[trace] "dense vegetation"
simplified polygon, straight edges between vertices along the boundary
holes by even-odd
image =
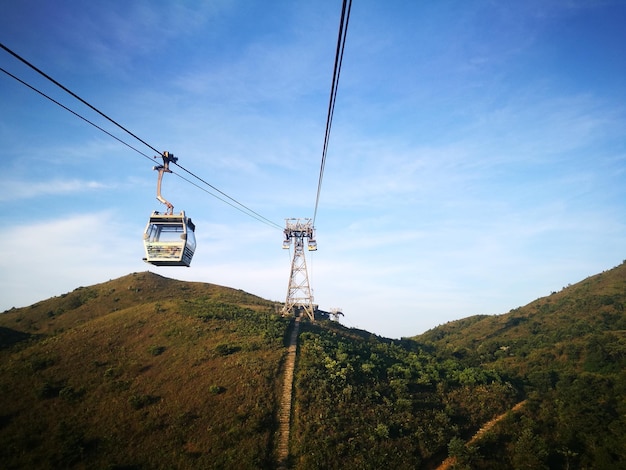
[[[289,465],[297,469],[339,468],[432,468],[485,469],[497,468],[612,469],[626,466],[626,263],[503,315],[472,317],[442,325],[417,337],[391,340],[325,320],[302,324],[296,365]],[[118,469],[205,468],[276,468],[277,418],[289,321],[278,316],[276,304],[238,290],[206,284],[175,281],[146,272],[75,290],[23,309],[12,309],[0,315],[0,457],[3,468],[95,468]]]
[[[409,469],[431,467],[445,458],[449,442],[454,439],[467,439],[486,422],[509,409],[520,400],[519,392],[506,377],[492,370],[465,365],[451,357],[441,358],[412,341],[393,342],[364,333],[359,335],[331,325],[308,325],[301,335],[297,372],[293,453],[299,469],[332,468],[384,468]]]
[[[488,368],[517,377],[528,399],[519,419],[509,419],[499,426],[499,432],[491,434],[481,441],[480,446],[464,451],[466,461],[473,468],[491,468],[496,461],[507,461],[515,468],[580,468],[609,469],[625,467],[626,460],[626,262],[619,266],[500,316],[479,316],[443,325],[414,339],[437,349],[441,355],[447,353],[462,358],[463,363]]]

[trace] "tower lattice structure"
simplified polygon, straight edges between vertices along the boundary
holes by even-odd
[[[314,322],[314,316],[315,308],[313,302],[313,296],[311,292],[304,250],[305,244],[309,251],[315,251],[317,247],[314,234],[314,230],[311,219],[298,219],[292,218],[286,220],[286,227],[284,231],[285,237],[282,248],[289,249],[292,243],[294,247],[288,290],[285,303],[282,311],[283,315],[287,315],[292,314],[296,315],[300,311],[307,315],[310,320]]]

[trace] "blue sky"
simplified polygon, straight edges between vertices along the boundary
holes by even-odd
[[[623,262],[626,228],[626,2],[577,0],[385,2],[365,0],[353,4],[316,225],[319,250],[306,255],[316,302],[324,309],[343,308],[343,324],[394,338],[415,335],[440,324],[470,315],[503,313]],[[0,41],[157,149],[173,152],[183,166],[279,226],[289,217],[313,217],[341,5],[341,1],[121,1],[101,2],[24,0],[5,4],[0,19]],[[289,253],[281,249],[282,231],[241,213],[176,176],[166,175],[162,193],[197,224],[198,249],[191,268],[158,268],[143,263],[142,232],[151,211],[163,209],[155,198],[156,173],[146,158],[0,72],[0,138],[3,160],[0,182],[1,220],[4,234],[0,255],[0,310],[27,305],[84,286],[147,270],[178,279],[215,283],[241,289],[272,300],[285,300],[290,266]],[[154,153],[0,49],[1,66],[148,155]]]

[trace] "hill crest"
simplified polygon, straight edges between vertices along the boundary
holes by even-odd
[[[626,262],[612,269],[589,277],[577,283],[565,287],[561,290],[499,315],[477,315],[441,325],[413,338],[417,341],[454,351],[459,355],[478,354],[483,364],[491,364],[506,360],[510,365],[540,356],[558,356],[559,360],[584,362],[584,354],[580,350],[582,344],[595,335],[621,338],[626,337]]]

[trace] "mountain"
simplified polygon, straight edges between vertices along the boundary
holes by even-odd
[[[392,340],[322,319],[312,323],[301,320],[294,384],[288,467],[299,469],[403,468],[618,468],[626,463],[626,327],[626,263],[502,315],[472,317],[442,325],[416,337]],[[136,273],[101,284],[77,289],[64,295],[0,314],[0,455],[3,468],[95,468],[118,469],[205,468],[240,469],[277,468],[278,416],[287,344],[293,320],[280,317],[277,304],[238,290],[207,284],[177,281],[149,273]]]
[[[138,273],[91,287],[81,287],[69,293],[22,309],[13,309],[0,315],[1,346],[0,357],[0,389],[3,397],[0,412],[0,457],[4,468],[271,468],[278,384],[287,321],[276,314],[275,304],[238,290],[213,285],[175,281],[150,273]]]

